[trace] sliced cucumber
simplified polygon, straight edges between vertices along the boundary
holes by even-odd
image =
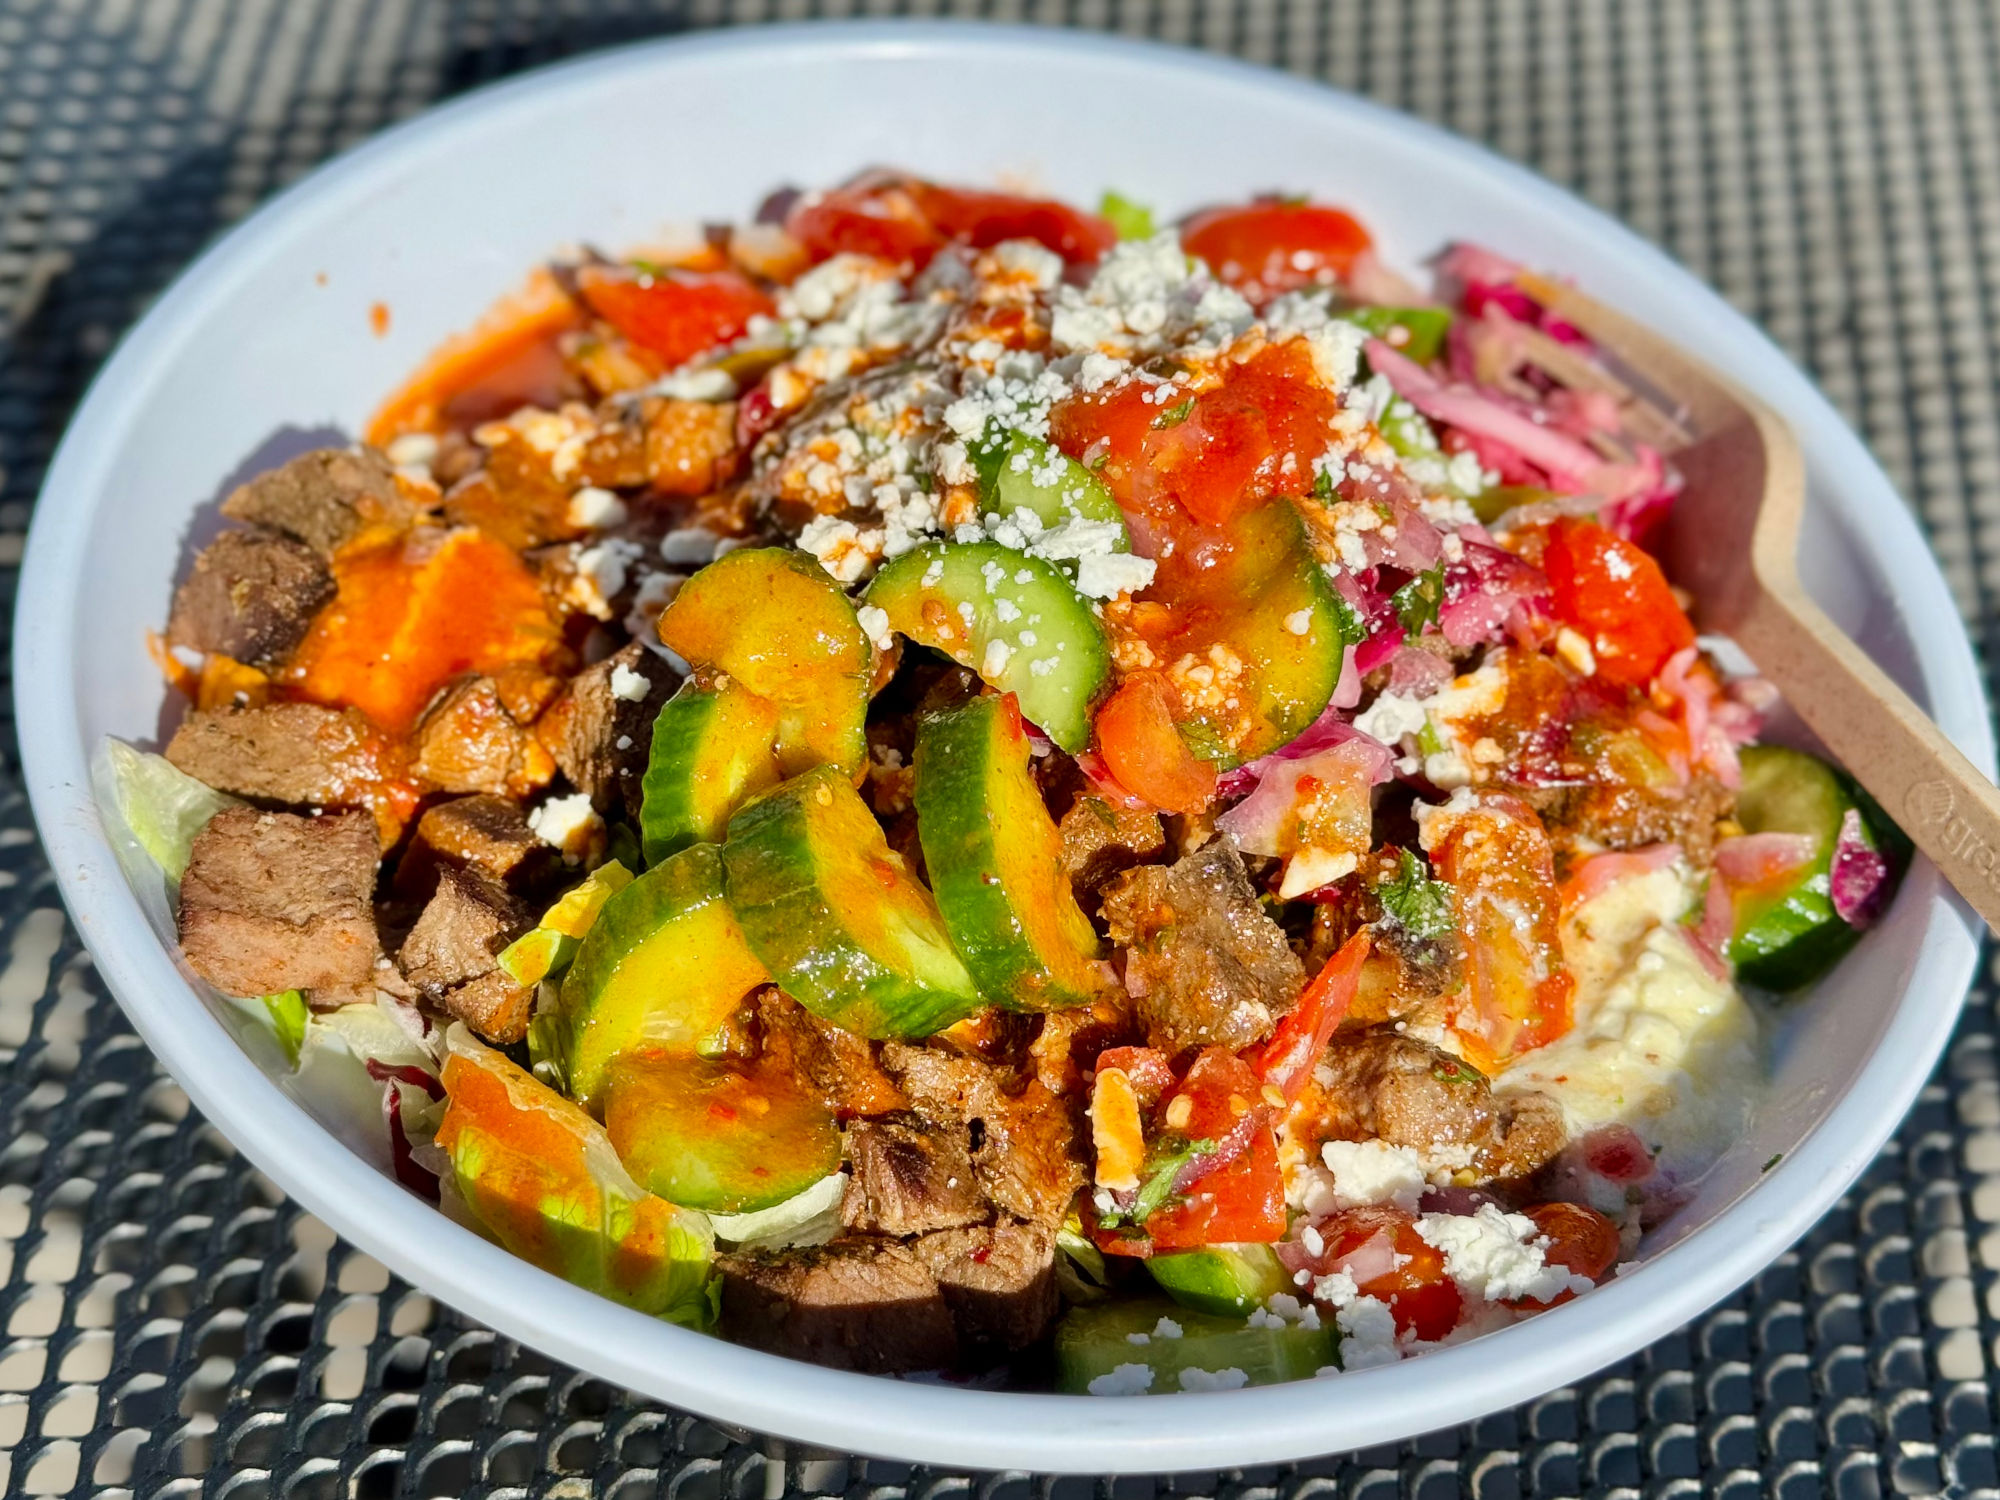
[[[724,892],[722,859],[714,845],[695,845],[657,865],[610,898],[587,933],[560,990],[560,1007],[569,1032],[566,1046],[571,1094],[588,1107],[596,1107],[611,1060],[641,1045],[688,1056],[705,1047],[747,993],[770,978],[745,941]]]
[[[960,544],[928,544],[903,554],[880,569],[867,590],[867,602],[886,611],[891,627],[913,640],[942,651],[1000,691],[1015,693],[1024,715],[1064,749],[1075,754],[1088,744],[1091,706],[1109,675],[1110,661],[1103,629],[1090,607],[1054,565],[991,541]]]
[[[1309,1378],[1337,1361],[1339,1338],[1330,1325],[1310,1328],[1297,1324],[1251,1327],[1242,1317],[1222,1317],[1188,1308],[1163,1298],[1144,1298],[1073,1307],[1057,1326],[1054,1337],[1058,1390],[1089,1394],[1092,1382],[1110,1376],[1113,1389],[1131,1388],[1117,1373],[1122,1366],[1137,1365],[1152,1373],[1150,1383],[1140,1388],[1150,1395],[1208,1386],[1206,1380],[1184,1380],[1184,1372],[1196,1371],[1207,1377],[1239,1370],[1253,1387]]]
[[[1029,769],[1030,747],[1012,698],[976,697],[958,709],[926,715],[918,726],[913,797],[921,843],[942,918],[963,961],[986,999],[1017,1010],[1043,1011],[1086,1003],[1105,989],[1110,978],[1095,931],[1076,901],[1061,861],[1061,840]]]
[[[981,1004],[974,982],[953,948],[930,894],[889,846],[880,826],[850,782],[830,768],[821,767],[795,778],[747,805],[733,817],[723,852],[729,896],[750,946],[785,992],[818,1016],[865,1038],[910,1038],[930,1035],[972,1014]]]
[[[1025,508],[1045,527],[1057,527],[1073,519],[1117,523],[1116,551],[1129,553],[1130,543],[1122,512],[1105,483],[1090,470],[1043,439],[1024,432],[992,428],[968,450],[978,474],[982,514],[1011,517]]]
[[[782,780],[775,747],[781,717],[775,705],[732,679],[720,687],[703,687],[691,678],[662,706],[655,723],[642,792],[639,828],[645,862],[652,865],[693,844],[719,842],[730,816],[748,797]]]
[[[824,763],[855,773],[866,763],[865,722],[873,649],[856,616],[854,604],[812,558],[786,547],[733,550],[701,570],[681,589],[662,616],[658,627],[662,642],[690,662],[714,670],[775,705],[780,717],[775,742],[781,764],[795,768]]]
[[[1338,318],[1361,328],[1372,337],[1380,338],[1419,364],[1429,364],[1441,353],[1453,316],[1449,309],[1441,307],[1400,307],[1371,305],[1349,308],[1337,314]]]
[[[1270,1246],[1261,1244],[1215,1246],[1154,1256],[1144,1262],[1157,1285],[1179,1304],[1209,1314],[1245,1316],[1275,1295],[1296,1291],[1290,1277]]]
[[[1872,801],[1837,770],[1807,753],[1778,746],[1754,746],[1739,752],[1742,775],[1735,817],[1748,833],[1800,834],[1814,841],[1814,856],[1791,877],[1764,887],[1734,891],[1735,919],[1727,954],[1743,980],[1777,992],[1799,989],[1821,977],[1858,941],[1860,933],[1837,914],[1831,898],[1830,869],[1841,827],[1849,811],[1855,812],[1872,843],[1888,855],[1893,880],[1907,860],[1907,842]]]
[[[784,1202],[839,1168],[841,1148],[838,1124],[820,1096],[804,1089],[792,1073],[647,1050],[625,1054],[610,1064],[605,1089],[605,1126],[617,1154],[642,1187],[671,1203],[721,1213],[749,1213]]]

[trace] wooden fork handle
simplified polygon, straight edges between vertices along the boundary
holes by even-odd
[[[1796,586],[1764,591],[1729,632],[1765,675],[1782,683],[1786,702],[1820,738],[1832,755],[1882,806],[1992,929],[2000,932],[2000,790],[1962,754],[1904,692]]]

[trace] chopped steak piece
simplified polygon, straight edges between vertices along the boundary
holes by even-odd
[[[1520,1179],[1549,1161],[1565,1144],[1566,1131],[1559,1106],[1542,1094],[1495,1095],[1483,1074],[1462,1061],[1418,1039],[1385,1027],[1337,1036],[1316,1073],[1312,1097],[1319,1100],[1318,1122],[1326,1139],[1382,1140],[1414,1149],[1428,1159],[1456,1159],[1469,1152],[1467,1167],[1480,1181]]]
[[[426,709],[414,732],[416,774],[423,780],[446,791],[524,797],[548,783],[556,768],[548,751],[514,719],[503,704],[495,679],[470,675],[446,687]]]
[[[532,917],[504,888],[470,871],[441,870],[437,891],[404,941],[398,958],[404,973],[420,992],[492,1041],[504,1044],[521,1040],[526,1031],[531,991],[513,983],[497,965],[497,955],[532,925]]]
[[[1630,849],[1669,841],[1678,845],[1694,870],[1706,870],[1712,858],[1717,823],[1734,809],[1735,794],[1706,771],[1697,771],[1686,787],[1655,793],[1638,786],[1597,783],[1557,788],[1509,786],[1541,814],[1560,856],[1569,854],[1575,843],[1583,842],[1586,848]]]
[[[1022,1080],[1013,1073],[941,1048],[890,1042],[882,1048],[882,1064],[899,1081],[917,1113],[933,1121],[964,1124],[971,1131],[973,1165],[982,1191],[992,1203],[1023,1220],[1053,1226],[1061,1223],[1085,1177],[1071,1106],[1033,1077]]]
[[[952,1314],[967,1363],[980,1364],[1025,1349],[1042,1338],[1060,1310],[1054,1267],[1054,1234],[1046,1228],[1018,1223],[942,1230],[917,1240],[911,1248],[936,1280]]]
[[[717,1256],[715,1265],[721,1276],[720,1327],[724,1337],[756,1348],[833,1367],[871,1373],[894,1373],[947,1368],[957,1363],[959,1348],[952,1316],[936,1280],[909,1247],[886,1241],[841,1241],[823,1246]]]
[[[872,1043],[816,1017],[771,985],[757,992],[756,1009],[762,1040],[762,1054],[778,1067],[802,1079],[818,1090],[835,1113],[845,1119],[887,1114],[908,1107],[902,1091],[878,1063]]]
[[[576,675],[534,727],[537,736],[575,787],[589,794],[600,813],[623,810],[636,821],[641,798],[640,783],[650,749],[652,726],[661,706],[679,685],[677,676],[659,655],[636,642]],[[630,692],[637,685],[639,697],[620,696],[620,686]]]
[[[196,557],[192,571],[175,594],[166,636],[170,644],[226,656],[263,668],[273,668],[287,658],[305,634],[315,613],[336,594],[335,581],[322,559],[308,547],[274,532],[232,529],[223,533]]]
[[[379,851],[371,819],[356,813],[315,818],[232,807],[217,815],[194,841],[181,887],[179,929],[181,946],[192,969],[227,994],[250,997],[296,989],[317,990],[369,985],[379,951],[372,900]]]
[[[1306,976],[1284,933],[1258,902],[1232,840],[1218,837],[1170,867],[1140,866],[1113,880],[1104,892],[1103,911],[1113,942],[1128,946],[1124,979],[1152,1045],[1173,1054],[1206,1044],[1240,1050],[1269,1036],[1277,1019],[1294,1006]]]
[[[646,419],[645,455],[647,476],[657,493],[680,496],[700,496],[716,489],[734,474],[742,457],[735,444],[736,404],[651,398],[641,405]]]
[[[549,461],[523,438],[502,427],[509,434],[491,445],[484,465],[461,480],[444,496],[445,518],[453,525],[474,526],[518,552],[581,535],[584,529],[569,521],[570,488],[554,478]]]
[[[990,1217],[974,1175],[965,1127],[928,1122],[914,1115],[897,1115],[878,1120],[856,1121],[845,1133],[846,1151],[853,1170],[843,1206],[843,1222],[849,1229],[903,1236],[979,1223]]]
[[[413,518],[414,509],[398,489],[392,466],[378,451],[366,447],[355,449],[320,449],[303,455],[238,487],[222,504],[222,512],[229,517],[281,531],[327,559],[369,529],[399,530]]]
[[[190,713],[166,747],[165,756],[177,768],[219,790],[254,799],[306,807],[365,808],[374,813],[385,846],[394,842],[406,813],[401,749],[358,711],[294,702],[215,712]]]
[[[1062,862],[1078,900],[1087,903],[1110,878],[1159,854],[1165,847],[1167,837],[1156,813],[1118,807],[1101,797],[1080,795],[1057,825],[1062,843]]]
[[[470,870],[521,894],[541,893],[560,872],[560,854],[534,834],[520,805],[501,796],[474,795],[436,804],[422,815],[396,872],[395,885],[401,895],[427,900],[436,885],[440,866]]]

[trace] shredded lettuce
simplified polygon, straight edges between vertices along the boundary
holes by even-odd
[[[171,880],[178,881],[185,870],[193,840],[218,812],[240,804],[239,799],[220,793],[175,767],[163,757],[139,749],[109,736],[103,743],[101,766],[111,801],[138,846]]]
[[[741,1247],[774,1248],[822,1244],[834,1237],[841,1230],[841,1208],[848,1177],[836,1171],[786,1200],[769,1208],[742,1214],[709,1214],[709,1219],[717,1239]]]
[[[295,989],[261,997],[268,1013],[274,1033],[291,1066],[296,1069],[299,1063],[310,1016],[303,992]]]
[[[499,965],[521,986],[532,986],[567,967],[574,958],[581,940],[595,921],[608,898],[633,880],[631,869],[613,859],[593,870],[583,881],[562,896],[543,916],[536,927],[515,941],[498,956]]]
[[[1399,869],[1395,877],[1376,886],[1375,894],[1387,917],[1416,939],[1428,941],[1437,940],[1451,933],[1455,926],[1452,902],[1452,888],[1446,883],[1430,879],[1428,867],[1408,849],[1399,849]]]
[[[1154,218],[1149,207],[1126,198],[1115,191],[1107,190],[1102,196],[1099,207],[1099,215],[1109,222],[1121,240],[1150,239],[1155,232]]]

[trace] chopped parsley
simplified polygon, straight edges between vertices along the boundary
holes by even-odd
[[[1763,1165],[1761,1171],[1767,1173],[1777,1166],[1783,1159],[1784,1153],[1780,1152],[1772,1155]]]
[[[1430,1073],[1435,1080],[1449,1084],[1469,1084],[1484,1081],[1484,1075],[1469,1065],[1447,1055],[1442,1055],[1431,1065]]]
[[[1175,427],[1186,421],[1192,413],[1195,403],[1195,398],[1190,396],[1175,406],[1167,409],[1155,417],[1151,425],[1153,429],[1157,430]]]
[[[1387,917],[1411,936],[1424,941],[1434,941],[1451,933],[1456,928],[1452,910],[1452,889],[1449,884],[1431,879],[1426,864],[1408,849],[1399,849],[1399,871],[1395,878],[1375,886],[1375,894]]]
[[[1165,1205],[1171,1196],[1173,1184],[1181,1169],[1200,1156],[1213,1151],[1215,1142],[1204,1139],[1189,1142],[1181,1149],[1160,1160],[1139,1189],[1130,1214],[1131,1223],[1140,1224]]]
[[[1322,500],[1331,500],[1335,493],[1334,484],[1330,470],[1322,468],[1317,470],[1311,492],[1313,497]]]
[[[1420,635],[1427,626],[1437,621],[1444,591],[1443,565],[1440,564],[1408,580],[1391,595],[1391,603],[1399,621],[1410,636]]]
[[[1198,721],[1189,721],[1176,724],[1177,732],[1190,751],[1199,759],[1212,763],[1224,760],[1229,755],[1229,747],[1219,732],[1208,724]]]
[[[1357,645],[1365,641],[1369,633],[1367,623],[1355,606],[1336,590],[1331,590],[1331,602],[1340,627],[1343,645]]]

